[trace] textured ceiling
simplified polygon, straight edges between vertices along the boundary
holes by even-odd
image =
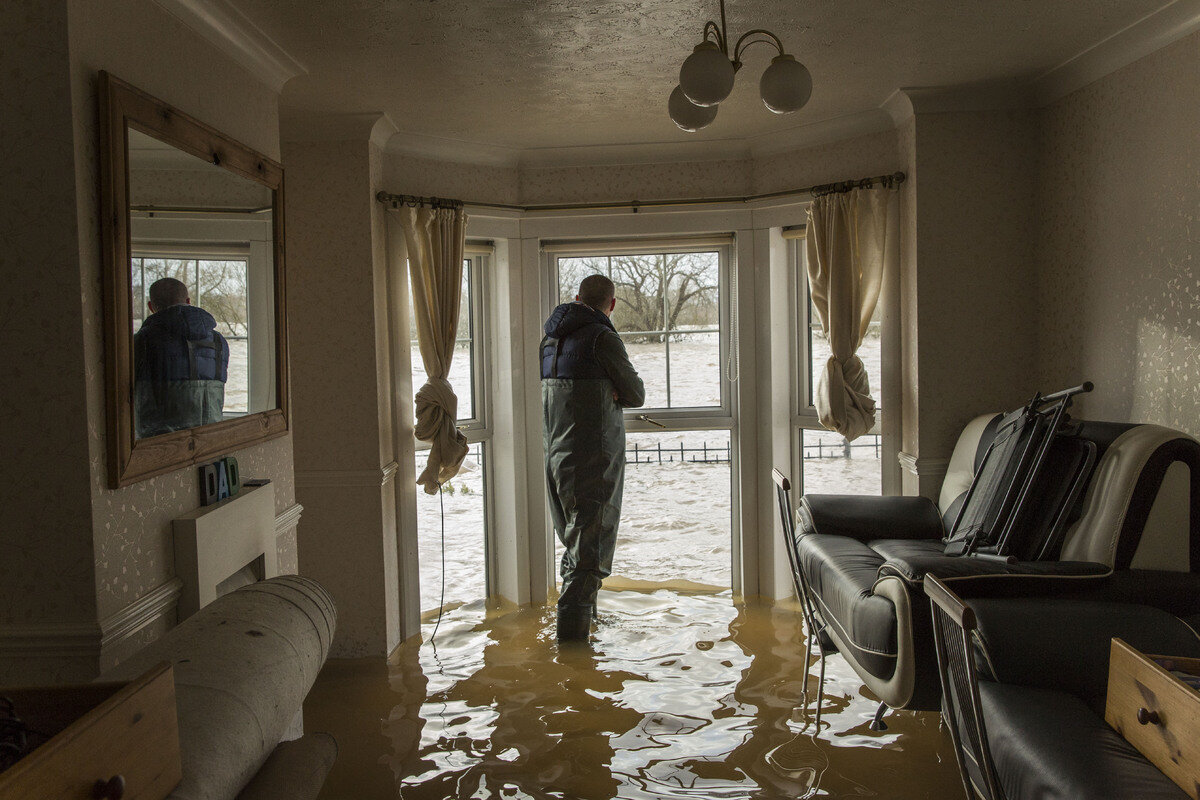
[[[284,85],[284,106],[323,112],[386,112],[402,132],[517,149],[673,142],[701,139],[744,139],[876,109],[897,87],[950,85],[1004,79],[1031,80],[1165,5],[1162,0],[728,0],[730,37],[759,26],[771,29],[813,74],[814,90],[810,104],[795,114],[777,117],[758,100],[757,81],[771,54],[767,47],[752,47],[730,98],[722,104],[715,124],[698,134],[683,134],[666,117],[666,100],[677,79],[679,65],[699,40],[705,20],[719,16],[716,0],[256,0],[231,0],[246,16],[310,70]]]

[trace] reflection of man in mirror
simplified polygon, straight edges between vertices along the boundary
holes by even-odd
[[[149,309],[151,313],[134,336],[135,400],[135,425],[137,436],[142,438],[221,421],[230,350],[226,340],[216,329],[216,320],[209,312],[192,305],[186,285],[177,279],[167,277],[154,282],[149,288]]]

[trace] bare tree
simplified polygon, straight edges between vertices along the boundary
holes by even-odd
[[[658,342],[663,341],[665,334],[658,331],[675,331],[681,324],[704,325],[717,323],[718,263],[713,253],[668,253],[648,255],[615,256],[611,260],[611,277],[617,288],[617,311],[613,314],[622,330],[649,332],[639,339]]]
[[[248,335],[248,306],[247,263],[243,261],[221,261],[200,261],[198,272],[199,286],[193,300],[214,316],[223,335],[238,337]]]

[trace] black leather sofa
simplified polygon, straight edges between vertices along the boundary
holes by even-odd
[[[1001,800],[1028,800],[1050,798],[1088,798],[1092,800],[1183,800],[1189,796],[1106,723],[1104,717],[1111,638],[1118,637],[1142,652],[1200,658],[1200,637],[1188,620],[1151,606],[1121,602],[1055,598],[981,598],[965,601],[973,615],[973,656],[978,674],[977,701],[986,753],[962,760],[971,743],[964,740],[959,759],[976,794]],[[1174,576],[1144,572],[1140,585],[1151,586],[1160,578],[1173,584]],[[1191,599],[1177,598],[1196,612],[1200,597],[1194,590]],[[972,709],[946,708],[943,714],[968,714]],[[987,771],[997,791],[989,794]]]
[[[1080,421],[1076,435],[1095,444],[1096,460],[1087,470],[1084,490],[1070,506],[1061,547],[1051,560],[1009,562],[943,555],[944,542],[990,441],[998,415],[984,415],[967,424],[951,457],[938,502],[920,497],[803,496],[798,507],[794,554],[827,645],[837,649],[874,694],[890,707],[938,711],[940,695],[929,610],[921,585],[926,574],[936,575],[965,595],[1017,596],[1052,593],[1100,594],[1115,592],[1127,600],[1138,595],[1135,580],[1120,577],[1134,567],[1186,573],[1200,571],[1200,443],[1185,434],[1157,426]]]

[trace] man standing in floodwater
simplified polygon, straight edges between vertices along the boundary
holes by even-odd
[[[564,548],[560,569],[563,584],[557,611],[557,639],[562,640],[587,640],[601,582],[611,571],[622,500],[625,458],[625,434],[623,409],[640,407],[646,398],[643,385],[610,318],[616,304],[614,283],[608,278],[597,273],[582,280],[575,301],[557,306],[546,321],[540,349],[546,474],[554,529]]]

